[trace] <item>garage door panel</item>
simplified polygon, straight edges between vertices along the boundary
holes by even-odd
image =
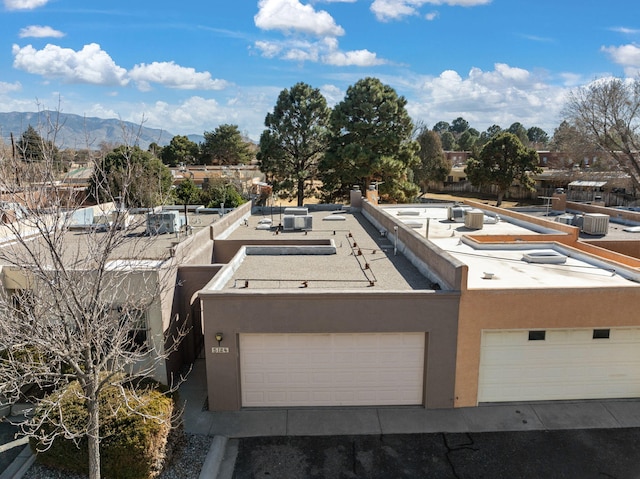
[[[424,350],[425,333],[375,333],[337,334],[240,334],[240,346],[243,407],[263,406],[348,405],[382,405],[421,404],[423,392]],[[285,348],[278,351],[268,351],[272,345],[286,344]],[[282,359],[264,362],[265,356],[277,355]]]
[[[482,338],[481,357],[478,396],[478,402],[613,398],[636,397],[640,395],[640,328],[610,329],[610,338],[593,339],[593,329],[567,330],[547,330],[544,340],[528,341],[528,331],[484,331]]]

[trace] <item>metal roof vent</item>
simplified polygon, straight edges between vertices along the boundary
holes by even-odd
[[[563,264],[567,261],[567,256],[561,254],[554,250],[540,250],[528,252],[523,254],[523,260],[530,263],[551,264]]]

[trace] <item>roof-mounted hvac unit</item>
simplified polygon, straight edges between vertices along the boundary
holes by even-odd
[[[291,216],[291,215],[298,216],[307,216],[308,214],[308,208],[304,207],[288,207],[284,209],[284,215]]]
[[[147,222],[146,233],[149,235],[155,235],[169,233],[178,233],[185,222],[184,217],[181,216],[178,211],[163,211],[159,213],[151,213],[147,215]]]
[[[304,230],[312,230],[312,215],[284,215],[283,218],[283,230],[287,231]]]
[[[465,212],[464,223],[466,228],[473,229],[482,229],[484,222],[484,211],[477,209],[472,209]]]
[[[447,220],[461,223],[465,221],[464,216],[465,218],[465,212],[472,209],[471,207],[458,205],[447,206]]]
[[[575,216],[572,214],[563,214],[556,217],[555,221],[562,224],[569,225],[573,225],[574,223]]]
[[[609,223],[609,215],[596,213],[585,213],[583,221],[582,230],[584,233],[592,235],[606,235],[608,231]]]

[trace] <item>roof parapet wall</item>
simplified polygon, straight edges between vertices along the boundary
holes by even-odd
[[[634,223],[640,223],[640,212],[636,211],[617,209],[609,207],[595,205],[591,204],[571,202],[568,201],[566,205],[567,209],[568,210],[576,212],[606,214],[613,218]],[[615,216],[611,213],[615,211]]]
[[[425,238],[416,233],[413,229],[398,221],[389,213],[367,201],[363,201],[362,208],[362,213],[371,223],[390,237],[393,237],[394,227],[398,227],[398,250],[419,270],[433,281],[441,283],[442,289],[447,289],[459,291],[466,289],[468,269],[466,265]]]

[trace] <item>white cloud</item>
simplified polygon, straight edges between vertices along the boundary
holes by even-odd
[[[378,20],[383,21],[397,20],[403,17],[418,14],[418,9],[425,4],[470,7],[491,3],[492,0],[374,0],[370,8]]]
[[[59,38],[66,36],[63,32],[56,30],[49,26],[32,25],[21,29],[19,33],[19,37],[22,38],[32,37],[37,38],[44,38],[48,37]]]
[[[38,74],[48,78],[59,78],[68,83],[83,83],[99,85],[115,85],[122,86],[127,85],[126,70],[118,66],[106,52],[101,49],[100,45],[93,43],[85,46],[79,51],[48,44],[41,50],[37,50],[31,45],[20,47],[14,44],[12,50],[14,57],[13,67],[34,74]]]
[[[163,101],[158,101],[152,104],[132,105],[126,104],[126,112],[121,112],[123,119],[134,122],[139,120],[142,111],[146,120],[145,126],[162,128],[171,133],[183,135],[194,133],[201,134],[205,131],[213,131],[220,123],[236,124],[253,139],[257,140],[264,129],[265,113],[272,110],[281,88],[266,87],[241,89],[228,97],[218,100],[201,96],[194,96],[178,103],[171,103]]]
[[[282,45],[278,43],[274,42],[264,41],[256,41],[254,45],[261,53],[263,57],[269,58],[273,58],[277,56],[282,50]]]
[[[306,49],[296,48],[292,48],[285,53],[282,57],[282,59],[291,61],[302,62],[309,61],[313,62],[317,62],[319,58],[317,49],[313,48]]]
[[[626,76],[634,76],[640,72],[640,46],[633,44],[628,44],[626,45],[618,46],[602,47],[601,50],[607,53],[615,63],[621,65],[624,69]]]
[[[6,9],[11,10],[31,10],[43,6],[47,4],[49,0],[4,0],[4,4]]]
[[[546,83],[544,78],[522,69],[503,64],[496,64],[493,71],[484,71],[476,67],[472,68],[466,78],[461,77],[457,72],[450,70],[442,72],[439,76],[426,78],[419,82],[420,86],[409,95],[408,109],[414,120],[421,119],[428,124],[434,124],[439,120],[449,121],[461,116],[471,123],[476,129],[484,129],[495,123],[507,129],[512,123],[517,121],[528,127],[538,126],[551,133],[559,123],[560,113],[568,88],[555,86]],[[409,89],[416,78],[403,80]]]
[[[345,95],[345,92],[337,86],[328,84],[330,85],[324,85],[320,87],[320,91],[327,101],[328,105],[331,106],[335,105],[341,101],[342,101]]]
[[[23,88],[20,82],[9,83],[5,82],[0,82],[0,95],[1,95],[13,92],[19,91]]]
[[[406,16],[413,15],[417,13],[416,7],[418,7],[422,4],[420,0],[410,1],[412,0],[375,0],[372,4],[370,8],[378,20],[383,21],[394,20]]]
[[[198,72],[193,68],[187,67],[183,67],[172,62],[154,62],[150,64],[139,64],[134,66],[129,73],[129,77],[135,81],[141,90],[150,90],[150,83],[155,83],[160,84],[166,87],[185,90],[220,90],[225,88],[229,85],[226,81],[212,78],[210,72]]]
[[[255,25],[262,30],[276,30],[284,32],[297,32],[315,35],[316,36],[340,36],[344,34],[343,28],[336,24],[334,19],[330,14],[323,10],[317,11],[310,5],[304,5],[298,0],[260,0],[258,4],[259,9],[258,13],[254,16]]]
[[[609,30],[616,32],[627,35],[635,35],[639,33],[640,33],[640,30],[626,27],[614,27]]]
[[[436,19],[439,15],[440,14],[436,11],[434,11],[426,14],[425,15],[425,19],[429,21],[432,21]]]
[[[362,67],[379,65],[389,63],[385,60],[377,57],[377,54],[364,49],[344,52],[339,49],[339,44],[337,39],[333,37],[327,37],[318,41],[311,41],[295,39],[289,39],[278,42],[256,42],[255,47],[262,52],[263,56],[269,58],[277,57],[283,60],[302,62],[308,61],[321,63],[336,66],[355,66]]]
[[[331,52],[323,57],[324,63],[337,66],[358,66],[363,67],[384,64],[386,60],[379,59],[376,54],[365,49],[363,50],[359,50],[343,52],[335,51]]]

